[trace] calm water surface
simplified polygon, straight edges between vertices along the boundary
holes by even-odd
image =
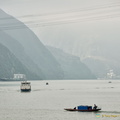
[[[0,120],[120,120],[120,80],[112,80],[112,83],[107,83],[110,81],[108,80],[58,80],[54,81],[50,80],[51,81],[31,81],[32,89],[32,91],[28,93],[21,93],[20,90],[20,82],[0,82]],[[74,108],[75,106],[82,105],[93,105],[96,104],[102,108],[102,112],[69,112],[64,110],[64,108]],[[46,85],[46,82],[50,83],[48,84],[50,85]]]

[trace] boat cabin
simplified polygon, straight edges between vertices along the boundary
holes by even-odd
[[[80,105],[82,106],[77,106],[78,110],[92,110],[92,106],[84,106]]]

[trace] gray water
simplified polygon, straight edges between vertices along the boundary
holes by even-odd
[[[112,83],[109,83],[109,80],[51,80],[49,81],[31,81],[32,88],[31,92],[26,93],[24,92],[20,93],[20,82],[0,82],[0,120],[120,120],[120,81],[118,80],[112,80]],[[95,104],[102,108],[103,109],[99,112],[73,112],[65,111],[64,108],[74,108],[75,106],[82,105],[93,105]],[[50,85],[46,85],[46,82],[50,83],[48,84]]]

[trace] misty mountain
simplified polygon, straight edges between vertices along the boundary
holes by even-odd
[[[26,74],[27,79],[38,79],[39,77],[35,74],[34,74],[27,69],[15,56],[15,55],[10,52],[4,45],[0,44],[0,78],[13,78],[13,75],[16,74]]]
[[[45,77],[41,70],[39,69],[35,63],[31,60],[29,56],[25,53],[24,48],[21,44],[9,35],[2,31],[0,31],[0,43],[1,43],[9,49],[11,53],[12,52],[26,68],[34,74],[36,74],[37,77],[33,78],[35,77],[27,77],[30,79],[45,79]],[[31,76],[33,75],[28,75]],[[6,54],[5,52],[4,54]]]
[[[109,72],[109,70],[113,70],[115,72],[116,76],[119,76],[120,74],[120,57],[119,53],[120,49],[119,45],[120,43],[120,33],[119,35],[120,27],[120,23],[119,21],[110,19],[111,20],[98,21],[94,21],[76,24],[63,25],[57,26],[57,29],[54,28],[56,27],[52,27],[52,29],[47,29],[47,28],[42,32],[40,34],[44,40],[44,44],[50,46],[59,48],[68,53],[76,56],[80,57],[81,61],[87,65],[90,69],[98,78],[102,78],[106,77],[107,72]]]
[[[119,44],[120,44],[119,42],[119,38],[117,38],[117,34],[113,32],[110,34],[114,34],[115,36],[114,38],[110,37],[110,35],[105,36],[104,34],[105,39],[101,37],[97,39],[101,42],[96,41],[98,42],[96,43],[95,41],[93,46],[92,44],[94,50],[89,49],[91,50],[89,56],[86,56],[83,60],[83,61],[92,71],[94,73],[99,77],[101,78],[102,77],[106,77],[106,74],[110,71],[108,70],[113,70],[116,75],[116,77],[120,75],[120,62],[119,64],[120,59],[120,55],[117,53],[120,51]],[[102,40],[99,39],[102,38]],[[102,34],[101,36],[103,36]],[[90,45],[89,47],[91,47]]]
[[[47,46],[47,47],[55,57],[57,61],[58,61],[62,68],[64,72],[64,79],[96,79],[95,75],[92,74],[90,70],[85,64],[81,62],[79,57],[71,55],[71,54],[66,53],[62,50],[57,48],[52,48],[54,47]]]
[[[18,20],[2,11],[1,9],[0,12],[0,33],[1,37],[0,42],[1,43],[7,47],[22,63],[23,64],[32,72],[37,74],[39,77],[39,79],[62,79],[63,77],[63,72],[59,64],[53,56],[49,51],[40,41],[37,37],[28,27]]]

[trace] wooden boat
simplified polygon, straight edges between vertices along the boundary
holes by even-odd
[[[64,110],[70,111],[74,111],[87,112],[94,112],[102,110],[100,108],[96,109],[92,109],[84,110],[75,109],[69,108],[65,108]]]
[[[25,82],[21,82],[21,88],[20,86],[21,92],[30,92],[31,90],[31,86],[30,82],[24,81]]]
[[[88,112],[95,112],[101,110],[101,108],[99,108],[95,105],[97,104],[94,104],[94,107],[86,105],[83,105],[77,106],[77,109],[76,107],[72,109],[73,108],[65,108],[65,110],[70,111],[75,111]]]

